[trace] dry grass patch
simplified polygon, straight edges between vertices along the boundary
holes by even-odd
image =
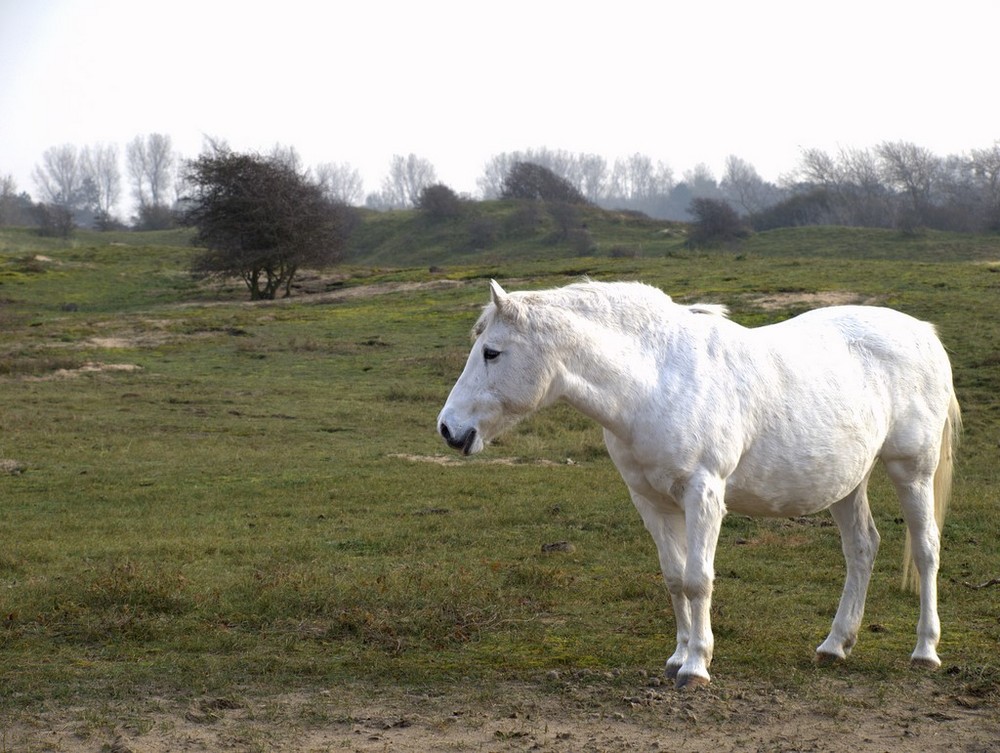
[[[849,291],[835,291],[801,292],[784,292],[753,296],[747,299],[748,304],[766,310],[777,310],[794,307],[816,308],[840,305],[880,305],[882,301],[876,296],[871,296]]]

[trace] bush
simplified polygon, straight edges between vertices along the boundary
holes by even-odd
[[[165,205],[159,204],[143,204],[139,209],[138,215],[135,221],[135,229],[140,230],[164,230],[174,228],[177,223],[175,214],[171,208]]]
[[[754,230],[761,231],[784,227],[826,224],[832,221],[831,204],[828,192],[824,189],[817,189],[804,193],[798,193],[753,215],[751,220]]]
[[[292,281],[300,269],[307,266],[316,268],[339,262],[346,238],[347,214],[343,207],[326,200],[322,188],[279,159],[220,150],[213,154],[205,154],[188,165],[187,179],[193,190],[184,219],[185,223],[197,228],[195,242],[207,249],[195,259],[193,270],[197,275],[240,276],[250,291],[251,299],[273,299],[281,288],[289,296]]]
[[[501,187],[501,199],[525,199],[574,204],[589,204],[586,198],[571,184],[548,169],[530,162],[515,162],[503,180]]]
[[[39,235],[47,237],[69,238],[75,226],[72,213],[67,207],[53,204],[39,204],[34,207],[33,212],[38,229]]]
[[[726,201],[701,197],[693,200],[688,209],[695,219],[687,243],[693,247],[704,246],[730,242],[748,237],[750,233],[737,212]]]
[[[418,198],[417,207],[424,215],[433,221],[443,221],[460,216],[462,209],[462,202],[458,195],[448,186],[441,184],[434,184],[422,189]]]

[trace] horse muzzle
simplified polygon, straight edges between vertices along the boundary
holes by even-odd
[[[442,421],[439,425],[439,432],[449,446],[460,451],[465,455],[470,455],[482,448],[482,443],[478,434],[475,428],[468,428],[464,432],[456,433]]]

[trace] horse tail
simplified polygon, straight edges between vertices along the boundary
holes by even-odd
[[[954,457],[957,448],[962,426],[960,407],[953,390],[951,400],[943,431],[938,465],[935,472],[933,483],[934,505],[934,515],[939,533],[942,531],[951,495],[953,475]],[[911,537],[907,528],[904,547],[902,585],[903,589],[919,592],[920,578],[913,561]]]

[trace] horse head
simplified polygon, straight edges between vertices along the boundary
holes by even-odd
[[[510,295],[493,279],[490,284],[491,298],[473,330],[474,343],[463,371],[453,388],[438,418],[438,430],[449,446],[467,455],[479,452],[486,443],[518,420],[551,401],[549,395],[556,371],[554,364],[531,321],[529,303],[516,295]]]

